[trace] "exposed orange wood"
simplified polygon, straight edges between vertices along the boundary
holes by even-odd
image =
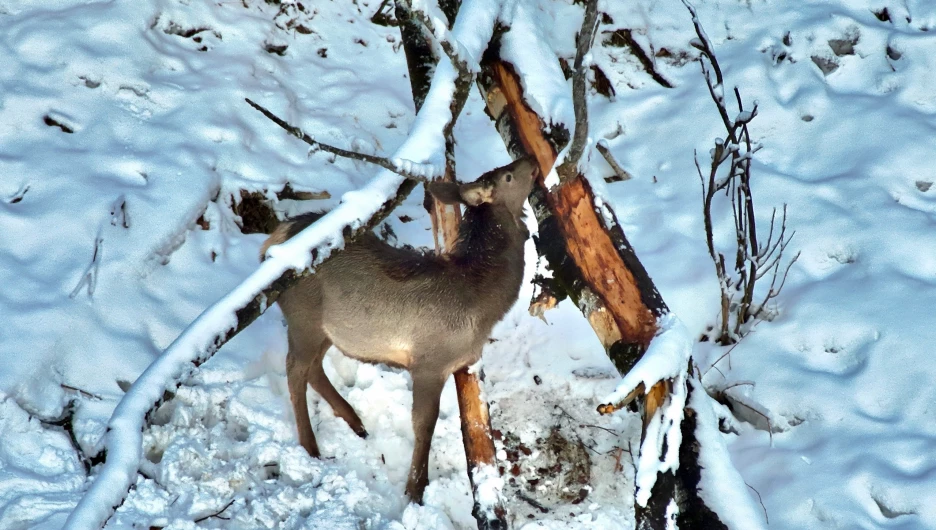
[[[639,288],[632,274],[621,258],[596,211],[592,191],[583,177],[580,175],[548,193],[549,206],[558,220],[568,253],[578,266],[586,282],[603,303],[619,327],[621,336],[629,342],[648,346],[656,330],[656,319],[641,299]],[[496,62],[493,67],[494,78],[506,101],[506,108],[512,118],[524,148],[536,157],[542,171],[537,185],[545,186],[544,177],[556,161],[556,152],[543,133],[543,124],[539,117],[523,100],[522,88],[516,75],[506,63]]]
[[[463,439],[470,470],[479,465],[496,465],[495,449],[491,434],[489,413],[487,404],[481,397],[481,391],[480,382],[476,374],[470,373],[466,367],[455,373],[456,387],[458,391],[458,401],[462,422]]]
[[[646,395],[645,400],[645,405],[643,421],[645,429],[656,413],[656,411],[662,407],[671,390],[669,381],[659,381],[654,385]]]

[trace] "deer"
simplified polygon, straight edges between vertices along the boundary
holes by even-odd
[[[428,480],[428,465],[431,442],[438,416],[440,396],[445,382],[453,372],[477,362],[495,324],[502,319],[518,298],[524,271],[524,243],[530,235],[524,223],[523,207],[540,169],[533,158],[521,158],[506,166],[492,170],[470,183],[434,181],[427,185],[428,192],[443,204],[465,206],[456,245],[443,255],[391,246],[372,233],[364,234],[315,268],[315,272],[281,294],[277,302],[286,320],[288,340],[286,375],[300,445],[315,459],[321,456],[310,422],[306,392],[309,384],[331,407],[335,415],[343,419],[358,436],[368,437],[362,420],[326,377],[322,364],[326,351],[333,345],[346,356],[369,363],[379,363],[407,370],[411,374],[413,395],[412,414],[414,445],[405,493],[412,502],[421,503]],[[320,218],[322,214],[304,214],[280,224],[261,247],[261,262],[271,245],[283,243]]]

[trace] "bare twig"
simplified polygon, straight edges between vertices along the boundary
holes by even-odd
[[[561,181],[565,181],[575,178],[578,173],[577,169],[578,163],[584,152],[588,141],[587,75],[589,65],[585,64],[585,56],[590,49],[598,26],[597,9],[597,0],[587,0],[582,25],[578,33],[576,55],[574,61],[572,80],[572,91],[575,120],[575,130],[572,141],[564,161],[557,169]]]
[[[347,150],[319,142],[298,127],[294,126],[283,120],[264,107],[245,97],[246,102],[289,133],[315,149],[321,150],[341,157],[363,161],[377,165],[412,180],[423,182],[428,180],[425,175],[408,170],[405,166],[414,166],[419,165],[410,161],[397,159],[393,160],[386,158]]]
[[[103,398],[99,395],[86,391],[85,390],[62,383],[60,386],[62,389],[77,393],[83,397],[97,401],[101,401]]]
[[[737,342],[732,345],[728,350],[712,363],[708,369],[700,375],[700,380],[704,380],[705,377],[710,370],[714,369],[720,373],[725,378],[725,374],[715,366],[722,360],[727,357],[729,360],[729,369],[731,368],[730,357],[730,353],[743,341],[747,334],[740,337]],[[757,320],[751,327],[750,332],[752,332],[761,321]]]
[[[580,427],[584,427],[601,430],[606,432],[614,436],[620,436],[618,432],[608,428],[596,425],[591,424],[579,423]]]
[[[96,286],[99,267],[103,252],[103,239],[99,234],[95,240],[95,245],[91,261],[82,274],[81,279],[69,295],[73,300],[79,293],[83,287],[87,286],[87,293],[89,297],[93,296]]]
[[[755,492],[758,498],[760,504],[764,512],[766,525],[769,525],[769,519],[766,508],[763,502],[761,495],[758,490],[749,484],[748,485],[745,481],[745,485]]]
[[[700,58],[700,62],[706,81],[710,80],[713,73],[715,77],[715,83],[707,83],[711,97],[718,105],[720,115],[727,130],[732,131],[731,121],[724,104],[723,81],[723,75],[719,65],[716,60],[711,42],[703,28],[693,5],[687,0],[681,0],[691,15],[698,39],[693,39],[690,44],[701,52],[709,60],[708,64]],[[732,143],[736,143],[736,139],[733,135],[731,139]]]
[[[603,139],[602,141],[597,142],[595,146],[598,151],[612,168],[621,181],[630,180],[633,176],[621,166],[610,151]]]
[[[199,518],[194,520],[195,523],[199,523],[211,518],[217,518],[225,520],[231,519],[227,517],[221,517],[220,514],[221,514],[234,504],[235,500],[233,497],[231,500],[220,509],[208,515]]]
[[[696,158],[696,169],[702,184],[703,200],[703,217],[707,248],[715,266],[721,292],[721,300],[719,330],[714,340],[723,345],[735,343],[747,332],[741,327],[752,319],[762,318],[765,304],[778,295],[794,258],[785,270],[778,287],[777,283],[782,257],[793,235],[786,234],[786,209],[785,205],[779,229],[776,233],[776,208],[772,215],[766,242],[759,242],[751,180],[752,155],[761,147],[751,141],[748,125],[757,116],[758,108],[756,104],[749,110],[745,109],[738,87],[733,90],[738,111],[734,119],[730,117],[724,94],[724,78],[711,42],[701,25],[694,7],[688,0],[682,1],[690,12],[697,35],[691,44],[701,52],[699,60],[703,76],[711,97],[718,110],[727,134],[727,140],[716,140],[706,178]],[[734,271],[729,271],[725,263],[725,256],[714,247],[712,210],[715,194],[724,191],[730,203],[735,232],[735,254]],[[754,305],[754,295],[757,282],[769,274],[773,277],[768,292],[759,307]]]
[[[764,419],[767,425],[767,430],[769,438],[769,444],[772,448],[772,435],[773,431],[772,427],[772,423],[767,415],[748,404],[738,399],[734,399],[734,403],[736,403],[746,408],[752,412],[758,415]],[[727,396],[727,392],[725,395]]]

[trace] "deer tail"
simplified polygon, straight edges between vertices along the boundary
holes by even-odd
[[[271,246],[284,243],[325,215],[323,213],[311,212],[300,215],[288,220],[281,222],[266,241],[261,246],[259,254],[261,263],[265,259],[267,252]]]

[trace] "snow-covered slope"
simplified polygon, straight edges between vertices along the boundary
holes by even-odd
[[[378,0],[285,2],[0,0],[0,355],[0,529],[59,528],[87,486],[84,455],[94,453],[125,382],[131,382],[201,311],[255,270],[261,235],[242,235],[230,207],[243,189],[274,193],[288,181],[299,191],[328,192],[328,199],[282,205],[287,211],[329,209],[376,174],[374,167],[314,154],[243,103],[248,96],[327,142],[381,154],[391,154],[407,136],[414,114],[398,29],[371,23]],[[936,337],[929,313],[936,296],[936,176],[932,168],[936,103],[933,54],[936,7],[927,2],[852,1],[784,3],[701,1],[698,10],[730,84],[760,108],[751,133],[763,146],[753,166],[755,199],[765,224],[772,206],[788,205],[793,251],[803,251],[777,304],[777,318],[760,324],[711,371],[724,349],[700,343],[695,354],[706,384],[734,400],[740,434],[726,436],[732,460],[775,528],[936,528],[932,345]],[[146,461],[134,490],[107,528],[470,528],[473,523],[454,389],[446,388],[433,447],[426,506],[406,506],[402,495],[412,444],[408,374],[328,354],[327,371],[372,433],[361,441],[311,392],[314,425],[325,459],[312,460],[297,445],[284,382],[285,330],[275,308],[228,344],[183,387],[144,435]],[[606,30],[627,28],[675,88],[660,87],[626,49],[600,44],[610,36],[599,32],[593,60],[615,85],[614,100],[592,93],[592,137],[605,140],[634,180],[605,184],[610,168],[594,153],[592,183],[610,202],[666,302],[696,336],[715,321],[718,288],[705,244],[693,149],[704,158],[722,127],[688,43],[694,35],[688,14],[678,0],[603,3]],[[618,378],[580,313],[566,302],[541,321],[526,314],[527,287],[485,351],[486,389],[506,471],[510,512],[516,527],[617,529],[632,527],[633,473],[629,450],[638,444],[639,420],[632,415],[596,417],[596,400],[613,390]],[[469,179],[508,159],[475,94],[457,125],[459,176]],[[522,2],[557,53],[570,59],[581,10],[569,1]],[[389,221],[401,243],[428,245],[431,240],[419,190]],[[725,210],[715,226],[721,243],[731,244],[731,212]],[[70,411],[80,452],[55,421]]]

